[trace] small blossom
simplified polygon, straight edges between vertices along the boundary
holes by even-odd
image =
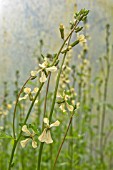
[[[31,73],[30,73],[32,77],[36,77],[38,72],[36,71],[31,71]]]
[[[42,83],[46,81],[47,79],[46,75],[45,74],[43,70],[41,73],[40,82]]]
[[[82,34],[78,36],[78,39],[80,43],[86,43],[86,40],[84,35]]]
[[[45,56],[44,61],[42,64],[39,64],[40,69],[37,71],[31,71],[31,75],[32,77],[36,77],[38,73],[41,73],[41,75],[40,79],[39,79],[41,83],[44,83],[47,79],[48,72],[54,72],[58,69],[57,68],[56,66],[50,66],[50,65],[48,60]]]
[[[19,101],[27,99],[28,95],[26,94],[25,96],[21,97],[19,97]]]
[[[21,141],[20,143],[23,149],[25,147],[30,140],[31,138],[32,142],[32,146],[33,148],[37,148],[37,143],[34,139],[35,134],[34,130],[32,134],[28,129],[26,125],[25,124],[22,128],[22,131],[26,133],[29,137],[26,139]]]
[[[39,89],[38,87],[35,87],[33,91],[31,92],[33,93],[37,93]]]
[[[77,110],[80,106],[80,102],[77,102],[76,107]]]
[[[66,105],[69,111],[73,111],[73,109],[74,109],[72,105],[69,105],[66,101]]]
[[[46,129],[45,127],[42,133],[38,138],[40,142],[45,142],[47,144],[53,143],[52,137],[51,136],[50,129],[55,126],[59,126],[60,122],[58,120],[55,122],[49,125],[49,119],[48,118],[44,118],[44,120],[43,120],[46,125]]]
[[[26,100],[29,96],[29,98],[31,102],[34,98],[35,97],[31,94],[36,94],[38,92],[39,88],[35,87],[33,91],[30,90],[32,89],[27,87],[23,89],[25,90],[24,91],[25,95],[23,97],[19,97],[19,101],[24,100]],[[36,102],[36,101],[35,100],[35,102]]]
[[[60,106],[60,109],[64,112],[66,112],[65,108],[66,106],[69,111],[73,111],[74,108],[73,105],[68,103],[68,101],[70,97],[70,96],[65,93],[65,91],[63,91],[63,94],[57,94],[57,97],[59,97],[61,102],[59,102]]]
[[[49,72],[54,72],[58,69],[57,68],[56,66],[48,67],[47,68],[43,66],[43,64],[41,65],[42,69],[44,67],[46,72],[48,73]],[[42,83],[46,81],[47,80],[47,76],[43,70],[41,72],[40,82]]]
[[[30,94],[31,90],[31,89],[27,87],[25,88],[24,89],[24,93],[29,94]]]
[[[12,105],[11,104],[7,104],[7,108],[9,111],[12,107]]]
[[[64,112],[66,112],[65,107],[65,103],[62,103],[59,108]]]
[[[57,67],[55,66],[50,67],[46,68],[46,71],[54,72],[57,71]]]

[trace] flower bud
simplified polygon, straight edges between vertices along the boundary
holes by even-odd
[[[60,24],[59,30],[60,30],[61,37],[64,41],[64,28],[63,24]]]

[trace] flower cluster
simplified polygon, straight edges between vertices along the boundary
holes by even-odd
[[[46,142],[44,143],[49,144],[53,142],[52,138],[51,137],[50,129],[53,127],[61,125],[60,124],[60,122],[58,120],[55,122],[51,124],[49,124],[49,119],[48,118],[44,118],[44,122],[46,125],[46,126],[43,131],[42,133],[38,138],[39,141],[42,142]],[[25,147],[30,140],[32,140],[32,146],[33,148],[37,148],[37,143],[34,138],[34,137],[36,134],[33,130],[33,133],[31,133],[28,129],[26,125],[25,124],[22,128],[22,131],[26,133],[27,134],[26,139],[21,141],[20,143],[23,148]]]
[[[39,79],[41,83],[45,82],[47,80],[47,76],[49,72],[56,72],[57,71],[57,67],[55,66],[50,66],[50,64],[47,58],[45,56],[44,61],[42,64],[39,64],[40,69],[37,71],[31,71],[31,76],[33,77],[37,76],[38,72],[39,73],[41,74],[40,79]]]
[[[64,93],[58,93],[57,96],[59,99],[57,102],[60,106],[60,109],[64,112],[66,112],[66,107],[69,111],[73,111],[74,109],[74,108],[73,104],[69,104],[70,99],[69,101],[70,97],[68,94],[67,95],[65,91],[62,92]]]
[[[29,100],[32,101],[34,98],[33,94],[36,94],[37,93],[39,89],[38,89],[36,86],[32,92],[31,89],[32,88],[25,87],[24,90],[25,95],[23,97],[19,97],[19,101],[27,99],[29,96]],[[37,100],[34,102],[37,103],[39,101]]]

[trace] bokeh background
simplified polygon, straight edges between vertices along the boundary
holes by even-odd
[[[113,14],[113,0],[0,0],[0,87],[2,90],[4,81],[8,81],[10,86],[13,82],[15,78],[15,74],[16,70],[20,70],[20,79],[22,83],[27,78],[30,71],[36,67],[36,57],[39,52],[39,42],[42,38],[44,42],[43,54],[50,53],[55,53],[59,49],[61,42],[59,31],[59,24],[62,23],[68,28],[69,26],[69,22],[72,17],[74,12],[77,9],[85,8],[90,10],[90,13],[88,17],[88,22],[90,26],[89,31],[89,35],[92,37],[88,44],[89,46],[89,54],[93,60],[92,64],[95,64],[96,68],[96,59],[100,56],[105,55],[105,26],[108,22],[111,26],[111,32],[113,28],[113,22],[112,18]],[[112,92],[108,94],[112,97],[113,93]],[[113,37],[111,34],[111,41]],[[112,88],[113,83],[111,83]]]

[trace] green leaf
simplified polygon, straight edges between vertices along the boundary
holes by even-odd
[[[0,139],[8,138],[12,139],[13,137],[7,134],[3,131],[0,130]]]

